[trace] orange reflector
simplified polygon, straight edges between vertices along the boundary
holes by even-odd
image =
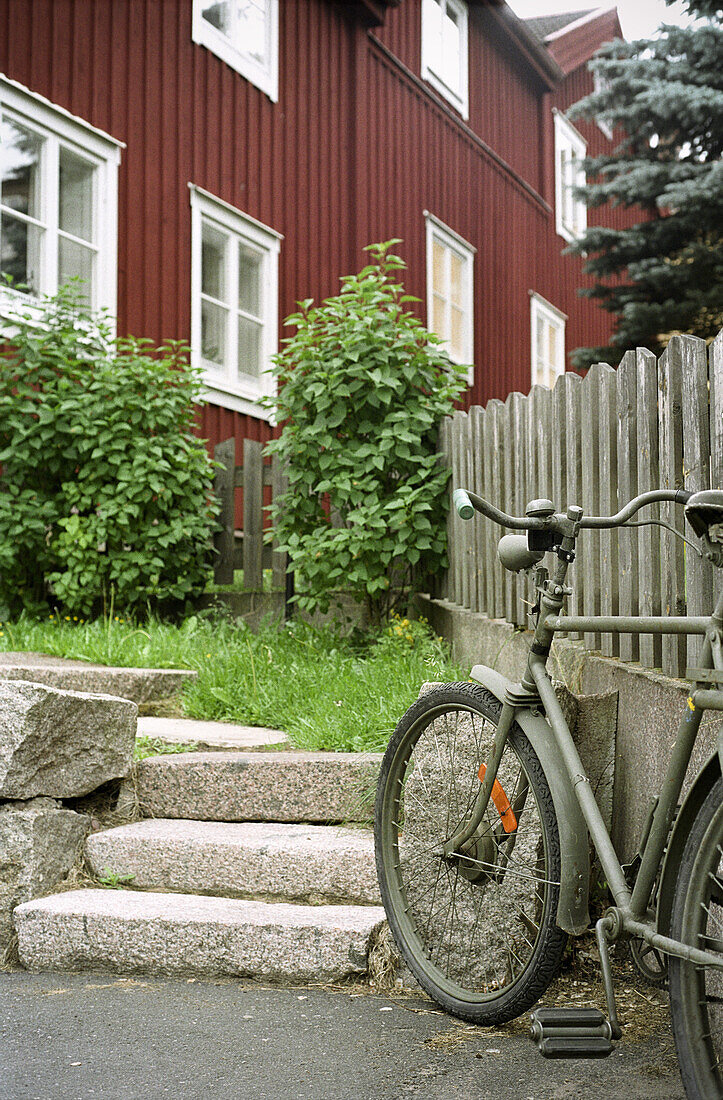
[[[517,820],[504,790],[499,781],[496,778],[492,786],[491,797],[493,802],[500,816],[505,833],[511,833],[517,829]],[[479,771],[479,778],[481,782],[484,778],[486,769],[486,764],[481,764]]]

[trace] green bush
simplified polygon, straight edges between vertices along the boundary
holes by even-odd
[[[395,278],[405,263],[388,251],[395,241],[369,246],[374,262],[355,275],[344,277],[340,294],[315,307],[309,299],[285,322],[297,329],[275,361],[274,372],[278,381],[277,420],[285,424],[279,438],[268,446],[285,462],[290,486],[273,508],[273,528],[281,546],[289,552],[301,608],[327,610],[331,591],[345,589],[368,604],[372,622],[378,624],[395,608],[404,606],[414,579],[446,567],[446,489],[449,473],[437,460],[438,426],[464,388],[466,369],[455,365],[414,315],[402,308],[411,301]]]
[[[24,608],[36,613],[53,605],[85,616],[112,602],[119,610],[148,606],[169,610],[203,589],[208,573],[209,543],[215,509],[211,496],[212,464],[201,441],[192,434],[194,406],[201,387],[183,346],[169,342],[156,350],[148,341],[112,339],[104,316],[91,322],[77,307],[77,293],[67,289],[14,321],[0,354],[0,617],[14,615]]]

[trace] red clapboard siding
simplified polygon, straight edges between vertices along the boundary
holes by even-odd
[[[577,298],[581,262],[561,255],[564,242],[554,234],[551,106],[565,107],[587,89],[585,68],[573,71],[553,94],[494,13],[478,2],[470,6],[470,116],[466,123],[420,79],[421,0],[404,0],[397,6],[376,5],[385,22],[371,27],[368,7],[331,0],[280,0],[279,100],[275,103],[191,37],[192,0],[0,0],[0,71],[123,141],[119,197],[118,330],[157,340],[190,337],[191,223],[188,183],[196,184],[283,234],[280,262],[279,313],[283,319],[303,297],[319,300],[337,291],[340,277],[362,266],[365,244],[397,236],[408,267],[406,286],[421,299],[417,313],[426,319],[425,209],[430,211],[475,246],[475,382],[469,399],[478,402],[530,386],[529,291],[536,290],[568,314],[568,347],[607,341],[611,320],[594,305]],[[199,432],[213,443],[229,437],[267,440],[272,432],[267,422],[209,404],[199,411]],[[603,138],[594,126],[589,145]]]

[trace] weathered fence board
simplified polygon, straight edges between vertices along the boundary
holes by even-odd
[[[680,376],[681,364],[680,357],[677,353],[673,341],[660,360],[658,367],[659,462],[659,483],[661,487],[675,489],[683,488],[682,389]],[[673,615],[686,614],[684,544],[675,536],[662,531],[660,539],[661,555],[661,613]],[[661,639],[662,666],[674,676],[683,676],[686,664],[686,641],[684,637],[666,636]],[[679,509],[668,503],[661,505],[660,518],[680,531],[682,522]],[[648,653],[641,650],[641,662],[650,665],[655,664]]]
[[[638,493],[637,462],[637,372],[635,351],[626,352],[617,372],[617,467],[619,504],[623,505]],[[618,537],[619,596],[619,614],[632,616],[638,608],[638,547],[637,530],[620,529]],[[619,639],[619,656],[626,661],[637,660],[639,655],[639,638],[635,635],[622,635]]]
[[[516,481],[520,457],[518,449],[515,443],[517,437],[515,433],[515,418],[516,408],[521,398],[520,393],[511,393],[505,402],[503,420],[504,428],[503,432],[504,442],[503,450],[504,462],[504,481],[507,488],[507,498],[514,502],[517,508],[517,496]],[[513,573],[505,570],[504,575],[505,607],[504,617],[510,622],[516,622],[519,616],[518,605],[517,578]]]
[[[261,539],[246,538],[246,532],[258,531],[262,527],[263,487],[263,444],[254,440],[244,439],[243,445],[244,490],[243,505],[243,558],[244,586],[257,591],[263,589],[263,573],[262,558],[263,544]]]
[[[600,486],[598,498],[600,514],[605,515],[615,514],[618,509],[617,476],[617,433],[616,428],[617,408],[615,388],[616,374],[608,365],[602,364],[597,378],[599,390],[598,403],[600,420],[599,443],[599,478]],[[600,567],[600,610],[602,615],[617,615],[619,606],[618,535],[616,530],[602,530],[599,539]],[[601,652],[607,656],[617,656],[619,652],[619,640],[616,635],[603,634],[601,638]]]
[[[586,378],[584,399],[581,403],[582,437],[584,442],[582,450],[582,506],[587,514],[599,515],[599,493],[600,489],[599,472],[599,448],[600,422],[598,374],[602,364],[594,364],[590,369]],[[583,531],[580,540],[584,546],[584,571],[578,571],[578,583],[582,580],[583,615],[600,615],[600,542],[598,533],[593,531]],[[596,650],[600,648],[600,634],[586,631],[583,638],[587,647]]]
[[[691,492],[710,488],[709,470],[710,442],[707,358],[705,341],[688,335],[680,339],[682,376],[683,455],[685,488]],[[702,615],[710,612],[713,600],[713,567],[691,547],[685,547],[687,606],[689,614]],[[697,665],[702,639],[689,637],[687,641],[687,664],[692,667]]]
[[[213,540],[217,554],[214,569],[214,580],[218,585],[233,584],[235,538],[234,534],[235,516],[234,484],[235,480],[235,443],[232,438],[216,445],[214,449],[214,460],[221,464],[216,471],[214,485],[215,492],[219,500],[220,508],[218,519],[220,529]]]
[[[243,440],[243,464],[236,465],[235,439],[228,439],[214,447],[214,459],[222,464],[216,473],[214,487],[220,504],[219,521],[220,528],[214,539],[216,558],[214,566],[214,582],[220,585],[229,585],[234,582],[234,570],[243,569],[245,588],[256,591],[263,590],[263,568],[271,568],[274,587],[284,588],[287,574],[287,555],[266,544],[264,536],[264,487],[271,488],[272,499],[284,490],[285,480],[275,456],[270,465],[263,462],[263,444],[250,440]],[[243,531],[235,530],[236,503],[235,489],[243,489]]]
[[[486,611],[486,572],[484,568],[485,558],[484,552],[486,531],[476,516],[472,528],[472,559],[471,566],[474,578],[473,587],[474,599],[471,605],[472,610],[482,612]],[[472,472],[471,489],[479,495],[483,495],[483,423],[484,411],[480,406],[474,406],[469,410],[472,446]]]
[[[511,487],[512,495],[510,503],[515,509],[515,514],[523,514],[527,502],[530,498],[527,483],[527,420],[529,416],[529,408],[527,400],[520,394],[513,394],[511,431],[512,439],[516,441],[515,449],[516,455],[516,485]],[[526,627],[528,623],[528,608],[527,603],[529,586],[525,574],[517,574],[515,578],[516,602],[516,615],[512,621],[518,626]]]
[[[709,350],[710,423],[711,469],[711,487],[723,487],[723,329],[718,335]]]
[[[567,373],[558,380],[554,389],[562,388],[564,392],[565,415],[567,423],[566,434],[566,449],[559,452],[559,461],[565,465],[565,476],[567,488],[566,501],[561,505],[580,503],[582,499],[582,444],[580,406],[582,383],[580,376]],[[582,538],[577,544],[576,561],[572,575],[574,580],[573,595],[570,601],[570,614],[582,615],[582,587],[578,580],[584,575],[585,549]],[[575,639],[581,637],[576,633],[568,637]]]
[[[510,394],[504,404],[496,400],[448,419],[440,435],[442,451],[453,472],[451,488],[464,484],[511,514],[522,515],[529,500],[549,496],[559,509],[576,502],[589,514],[613,514],[635,495],[654,488],[723,488],[723,331],[709,347],[694,337],[673,337],[660,361],[643,349],[627,353],[616,372],[605,364],[595,364],[584,379],[570,372],[558,379],[553,391],[534,386],[529,395]],[[662,521],[685,535],[682,508],[668,503],[643,510],[629,529],[582,532],[571,577],[575,595],[569,602],[570,614],[706,614],[711,611],[716,578],[710,565],[671,531],[649,521]],[[526,627],[529,596],[529,578],[505,574],[496,559],[496,545],[502,531],[480,516],[466,525],[454,515],[449,522],[451,566],[444,591],[450,600]],[[697,647],[674,635],[613,636],[586,633],[587,646],[681,676],[695,659]]]

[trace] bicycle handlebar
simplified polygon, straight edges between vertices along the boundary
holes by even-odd
[[[555,514],[544,517],[515,517],[507,514],[474,493],[464,489],[458,488],[453,491],[453,503],[460,518],[467,520],[472,518],[474,511],[478,511],[503,527],[520,530],[546,530],[555,529],[560,522],[567,519],[566,515]],[[579,528],[599,529],[621,526],[643,507],[649,504],[666,501],[684,506],[693,494],[684,490],[668,490],[663,489],[649,491],[636,496],[615,515],[603,517],[588,516],[580,519]]]

